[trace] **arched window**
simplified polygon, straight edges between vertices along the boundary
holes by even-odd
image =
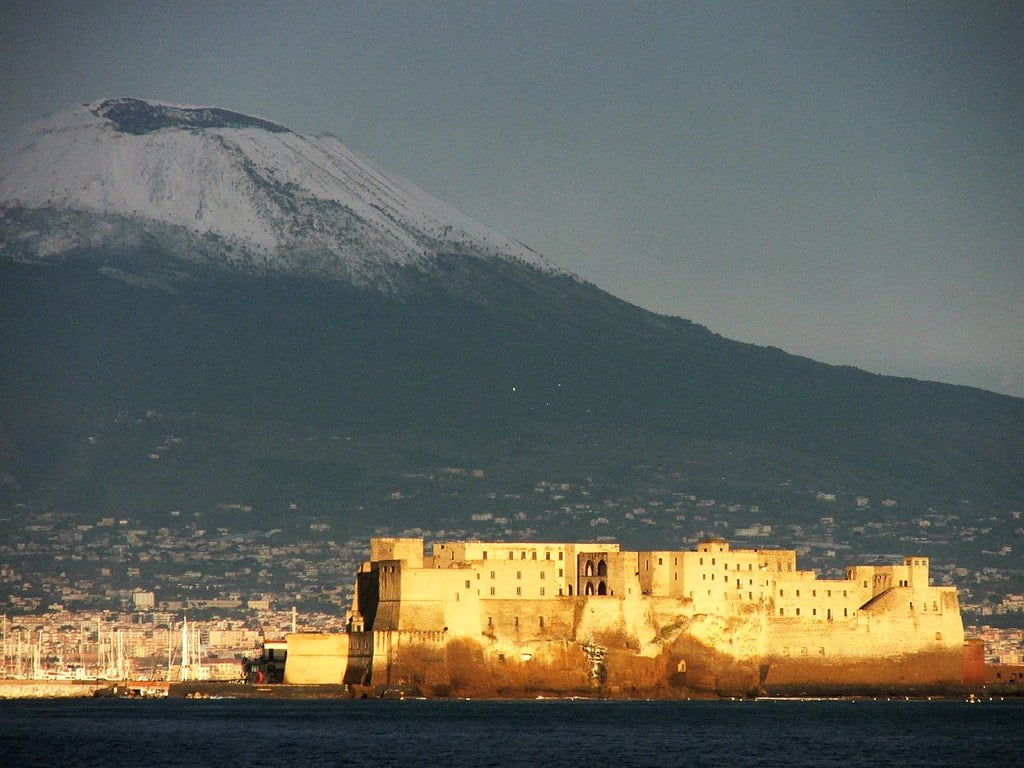
[[[607,587],[605,581],[600,581],[597,590],[597,595],[607,595]]]
[[[599,560],[597,568],[597,575],[600,577],[607,577],[607,564],[605,560]]]
[[[587,582],[585,586],[585,595],[594,595],[594,588],[592,582]]]
[[[590,577],[594,575],[594,565],[592,560],[587,560],[585,567],[585,576]]]

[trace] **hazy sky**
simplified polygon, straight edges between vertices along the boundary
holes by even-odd
[[[302,131],[333,133],[353,147],[498,230],[521,240],[559,265],[640,306],[693,319],[726,336],[883,373],[969,384],[1024,397],[1024,3],[909,3],[377,2],[0,2],[0,129],[84,101],[120,95],[217,105],[263,116]]]

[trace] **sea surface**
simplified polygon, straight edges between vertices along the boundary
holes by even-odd
[[[229,766],[308,768],[323,766],[413,766],[575,768],[646,766],[698,766],[796,768],[803,766],[880,767],[990,766],[997,768],[1024,765],[1024,701],[793,701],[789,700],[656,702],[571,700],[503,701],[286,701],[240,700],[82,700],[0,701],[0,766],[126,766]]]

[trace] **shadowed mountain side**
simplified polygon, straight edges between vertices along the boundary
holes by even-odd
[[[648,313],[569,276],[555,275],[512,261],[440,256],[433,271],[396,267],[392,276],[408,287],[398,298],[311,278],[252,276],[153,259],[160,271],[144,272],[137,260],[130,272],[85,255],[59,267],[4,262],[0,267],[0,382],[5,442],[0,460],[22,485],[51,482],[66,454],[75,413],[128,406],[224,418],[289,420],[309,424],[346,424],[367,434],[388,434],[388,444],[431,445],[439,458],[448,450],[517,462],[542,452],[547,460],[572,468],[580,444],[612,465],[642,448],[670,460],[684,456],[736,454],[736,470],[768,467],[773,475],[819,476],[920,488],[952,498],[1011,498],[1024,493],[1024,401],[974,389],[873,375],[724,339],[690,322]]]

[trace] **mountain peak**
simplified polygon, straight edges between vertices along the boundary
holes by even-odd
[[[90,110],[96,115],[108,119],[122,132],[141,135],[166,128],[256,128],[275,133],[287,133],[289,129],[270,121],[216,107],[196,107],[171,105],[132,98],[106,99]]]
[[[208,264],[242,272],[311,275],[391,292],[401,289],[397,276],[413,269],[415,284],[424,273],[439,276],[438,260],[452,256],[516,261],[551,270],[550,264],[524,245],[471,219],[412,183],[380,167],[330,135],[302,135],[276,123],[218,107],[176,105],[130,98],[98,100],[44,119],[0,137],[0,253],[20,260],[49,262],[92,255],[107,263],[159,258],[176,264]]]

